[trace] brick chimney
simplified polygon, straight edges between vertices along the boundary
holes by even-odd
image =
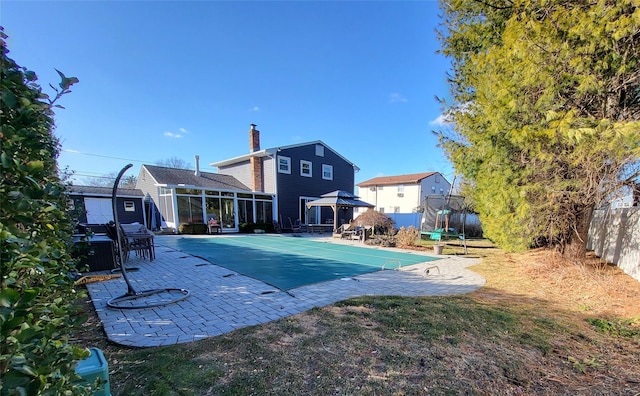
[[[250,127],[249,136],[250,152],[260,151],[260,134],[259,130],[256,129],[256,124],[251,124]]]
[[[252,156],[250,159],[250,163],[252,186],[252,190],[255,191],[263,192],[263,171],[262,160],[260,157]],[[256,152],[260,150],[260,133],[256,128],[256,124],[251,124],[250,127],[249,136],[250,152],[252,153]]]

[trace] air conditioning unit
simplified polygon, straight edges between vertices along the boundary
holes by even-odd
[[[397,193],[397,196],[400,197],[404,197],[404,193]]]

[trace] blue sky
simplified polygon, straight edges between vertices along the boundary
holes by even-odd
[[[342,2],[273,1],[237,2],[200,1],[188,2],[144,1],[29,2],[4,0],[0,5],[0,22],[8,36],[9,54],[18,64],[36,72],[43,87],[60,82],[54,68],[81,80],[60,103],[66,108],[56,110],[57,136],[61,139],[63,151],[58,162],[76,172],[76,184],[83,184],[85,177],[117,173],[127,162],[135,165],[127,174],[137,175],[140,165],[175,157],[194,165],[194,155],[200,155],[202,171],[215,171],[208,164],[248,153],[248,129],[253,122],[261,132],[261,148],[267,148],[321,140],[362,169],[356,175],[356,183],[378,176],[440,171],[451,181],[454,173],[431,131],[437,129],[441,108],[435,97],[448,97],[446,75],[450,63],[436,52],[439,48],[435,31],[440,21],[437,1],[364,1]]]

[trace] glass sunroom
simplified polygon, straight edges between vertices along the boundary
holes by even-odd
[[[158,207],[163,215],[167,226],[179,230],[180,224],[193,223],[206,223],[211,218],[215,219],[220,225],[223,232],[237,232],[241,223],[273,223],[273,211],[274,196],[261,193],[193,187],[171,187],[161,186],[159,192],[159,200]]]

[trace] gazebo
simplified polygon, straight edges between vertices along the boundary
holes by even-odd
[[[339,208],[367,207],[371,208],[376,206],[361,200],[353,194],[349,192],[341,190],[337,190],[332,192],[321,195],[320,199],[307,202],[307,208],[315,207],[331,207],[334,214],[334,219],[333,223],[334,227],[333,231],[335,232],[337,228],[337,213]]]

